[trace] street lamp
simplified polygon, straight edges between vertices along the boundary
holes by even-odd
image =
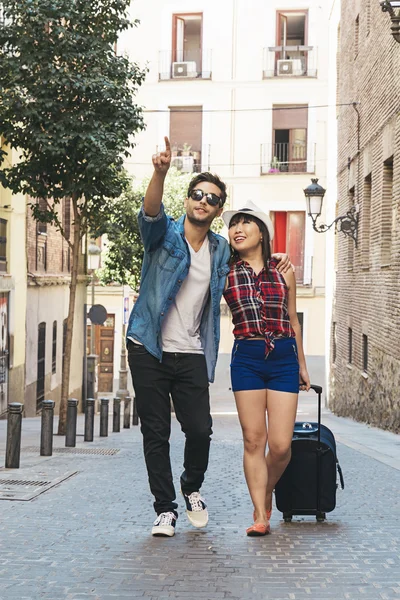
[[[400,0],[384,0],[380,2],[380,4],[383,12],[388,12],[392,23],[391,29],[394,39],[400,44]]]
[[[311,185],[308,186],[304,191],[307,207],[307,214],[311,217],[314,230],[319,233],[323,233],[329,230],[334,224],[335,228],[335,232],[340,231],[353,239],[357,248],[357,240],[358,222],[359,218],[358,213],[358,205],[352,206],[346,214],[346,215],[337,217],[330,225],[322,224],[317,225],[316,221],[322,212],[323,201],[326,190],[318,183],[318,179],[314,178]]]

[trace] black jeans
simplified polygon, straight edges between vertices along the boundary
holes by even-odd
[[[133,381],[144,446],[144,453],[151,492],[155,496],[154,508],[157,513],[172,511],[176,512],[177,506],[170,460],[170,450],[171,410],[170,395],[173,402],[176,416],[186,437],[184,456],[184,470],[180,479],[182,492],[189,494],[200,489],[207,469],[212,429],[212,419],[210,414],[209,387],[205,358],[202,354],[164,353],[161,363],[142,346],[128,340],[128,359]]]

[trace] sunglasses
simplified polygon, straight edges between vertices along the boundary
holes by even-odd
[[[221,203],[221,198],[215,194],[203,192],[201,189],[194,189],[190,194],[190,198],[195,201],[200,201],[205,197],[208,204],[214,207]]]

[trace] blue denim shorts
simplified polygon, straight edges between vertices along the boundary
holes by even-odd
[[[299,393],[299,365],[297,353],[297,346],[295,338],[277,338],[275,342],[275,348],[265,358],[265,340],[236,339],[234,343],[231,359],[231,382],[233,391],[256,390],[266,389],[294,393]]]

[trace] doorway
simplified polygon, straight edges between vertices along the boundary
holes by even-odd
[[[114,365],[114,354],[115,318],[115,314],[108,314],[104,325],[95,325],[95,343],[94,347],[95,353],[98,357],[98,392],[102,392],[113,393]],[[91,342],[91,326],[87,326],[87,354],[90,354]]]

